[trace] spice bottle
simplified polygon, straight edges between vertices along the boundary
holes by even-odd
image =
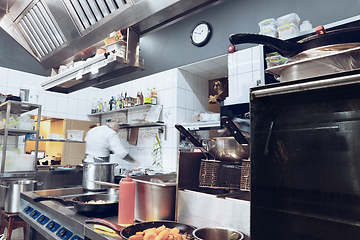
[[[118,220],[118,224],[121,225],[130,225],[134,224],[134,219],[135,197],[135,182],[130,178],[129,177],[129,173],[127,173],[127,177],[122,179],[119,184],[119,199]]]

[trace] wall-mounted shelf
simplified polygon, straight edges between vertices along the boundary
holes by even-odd
[[[200,122],[184,123],[180,124],[185,128],[189,130],[203,130],[216,129],[220,129],[221,127],[220,121],[214,121],[202,122],[198,121]]]
[[[136,110],[143,110],[152,106],[151,104],[146,104],[142,105],[138,105],[138,106],[124,108],[110,111],[95,113],[86,115],[90,117],[101,117],[103,115],[108,115],[108,114],[124,112],[125,113],[129,111]]]
[[[122,51],[118,51],[114,50],[88,59],[84,62],[52,77],[50,77],[42,84],[43,90],[69,94],[70,93],[87,87],[100,85],[100,84],[111,80],[119,76],[131,73],[137,71],[145,70],[144,60],[139,57],[139,34],[134,30],[129,27],[126,31],[126,37],[127,41],[125,44],[125,49]]]

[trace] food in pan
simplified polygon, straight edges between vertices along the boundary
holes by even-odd
[[[168,228],[164,226],[166,225],[163,225],[157,228],[150,228],[140,232],[136,232],[136,234],[129,237],[130,240],[183,240],[190,239],[190,236],[187,236],[187,234],[181,234],[179,229],[175,227],[173,228]]]
[[[86,203],[93,204],[103,204],[114,203],[117,201],[105,200],[107,201],[103,200],[95,200],[97,201],[93,200],[89,200],[91,201],[87,201]]]

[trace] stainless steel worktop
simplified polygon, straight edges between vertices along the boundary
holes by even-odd
[[[20,209],[19,216],[27,222],[30,226],[32,231],[29,232],[30,238],[34,236],[34,232],[44,237],[44,239],[62,239],[66,240],[79,239],[115,240],[119,237],[114,237],[107,234],[100,233],[94,230],[94,224],[85,224],[85,220],[89,218],[81,214],[77,213],[73,206],[67,207],[57,202],[53,201],[34,202],[33,198],[41,196],[46,196],[48,195],[66,198],[70,198],[81,195],[88,194],[97,194],[93,192],[85,192],[81,186],[77,188],[68,188],[45,190],[30,192],[21,192]],[[53,232],[46,227],[52,220],[60,226]],[[117,213],[114,213],[115,216],[101,218],[117,223]],[[58,235],[62,228],[66,230],[70,236],[66,237],[61,237]],[[49,219],[45,224],[42,224],[38,221],[43,215]],[[26,212],[24,210],[28,207],[32,208],[33,210]],[[34,216],[32,216],[34,211],[39,212]],[[80,238],[76,238],[77,235]]]

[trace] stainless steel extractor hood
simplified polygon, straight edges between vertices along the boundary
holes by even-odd
[[[0,26],[35,58],[39,61],[45,70],[55,69],[72,61],[82,60],[94,55],[97,49],[103,45],[103,41],[112,31],[131,29],[136,32],[139,38],[146,34],[175,22],[184,17],[212,5],[219,3],[226,0],[110,0],[0,0],[1,15]]]

